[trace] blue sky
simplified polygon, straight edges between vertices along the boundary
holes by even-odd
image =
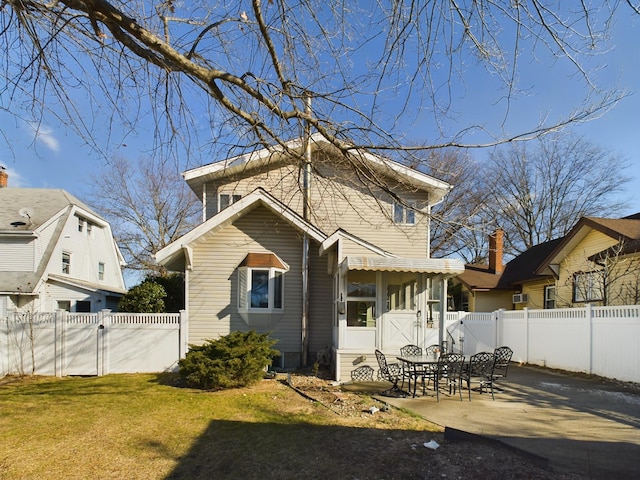
[[[1,144],[0,163],[8,169],[10,186],[61,188],[85,199],[90,204],[90,190],[87,184],[89,178],[104,170],[103,159],[89,149],[81,138],[51,118],[44,118],[37,132],[32,124],[16,118],[4,111],[0,111]],[[597,74],[602,85],[617,85],[629,92],[629,96],[600,118],[574,129],[578,134],[585,135],[591,142],[626,158],[631,165],[628,171],[631,180],[625,189],[630,202],[625,214],[640,212],[640,131],[640,50],[637,46],[640,30],[640,18],[619,16],[613,31],[611,49],[601,60],[605,66]],[[515,131],[546,114],[552,116],[570,111],[575,98],[573,88],[575,82],[556,63],[522,63],[523,86],[531,86],[537,93],[512,103],[505,129]],[[503,109],[494,109],[487,94],[493,87],[491,81],[479,76],[477,81],[469,81],[453,94],[464,107],[460,109],[456,122],[462,125],[484,121],[489,125],[499,125],[504,118]],[[149,136],[141,133],[137,137],[129,136],[124,147],[120,141],[116,146],[108,146],[110,155],[121,155],[133,159],[146,157],[151,146],[148,142]],[[412,124],[403,126],[408,140],[420,141],[435,135],[419,117],[412,119]],[[140,126],[139,131],[144,133],[144,126]]]

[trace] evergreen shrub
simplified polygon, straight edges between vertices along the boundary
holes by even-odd
[[[264,377],[265,369],[271,365],[273,358],[279,355],[278,351],[271,347],[277,342],[269,338],[269,334],[261,334],[254,331],[243,332],[237,331],[216,340],[207,340],[203,345],[190,345],[190,349],[184,359],[179,360],[179,374],[189,387],[211,390],[242,387],[256,383]]]

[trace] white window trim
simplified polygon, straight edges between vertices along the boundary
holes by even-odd
[[[604,290],[601,276],[603,272],[597,271],[592,271],[588,272],[578,272],[573,275],[573,303],[585,303],[604,300]],[[582,282],[578,280],[582,278]]]
[[[64,274],[70,275],[71,273],[71,260],[72,256],[71,252],[65,251],[63,251],[60,258],[61,258],[61,272]],[[65,259],[65,254],[68,258],[68,263],[65,264],[64,259]],[[65,273],[65,265],[67,266],[67,270]]]
[[[279,313],[284,311],[285,305],[285,274],[287,270],[273,267],[238,267],[238,311],[241,313]],[[251,298],[252,277],[252,271],[269,271],[268,308],[250,307]],[[274,296],[275,290],[275,279],[278,272],[282,283],[281,288],[282,294],[281,303],[281,307],[274,307],[275,300]]]
[[[556,298],[555,300],[556,286],[554,285],[548,285],[544,287],[544,308],[547,309],[553,309],[555,308]],[[554,291],[553,299],[549,298],[548,294],[550,291]],[[553,307],[548,306],[548,302],[553,302]]]
[[[242,199],[242,195],[237,193],[227,192],[219,192],[218,195],[218,212],[219,212],[231,205]],[[220,206],[222,205],[222,200],[221,200],[223,196],[227,196],[229,201],[228,205],[224,207]]]
[[[416,225],[417,221],[416,216],[416,201],[408,201],[401,203],[394,201],[392,205],[392,215],[393,223],[397,225],[404,225],[411,226]],[[396,209],[402,209],[402,220],[396,220]],[[412,220],[410,223],[407,219],[412,216]]]

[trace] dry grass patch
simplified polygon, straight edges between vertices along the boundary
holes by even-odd
[[[394,428],[383,415],[345,419],[318,403],[309,401],[278,380],[266,380],[254,387],[216,392],[205,392],[176,386],[177,377],[170,375],[112,375],[98,378],[41,378],[5,379],[0,386],[0,435],[1,441],[0,478],[194,478],[229,477],[260,478],[279,468],[284,476],[306,468],[310,462],[325,457],[328,465],[343,443],[360,443],[356,438],[367,434],[361,428]],[[419,420],[406,414],[406,421],[417,432],[427,427]]]
[[[311,386],[307,391],[322,401],[312,401],[278,379],[262,381],[254,387],[216,392],[208,392],[178,387],[175,375],[112,375],[98,378],[33,378],[0,380],[0,479],[113,479],[254,479],[325,478],[356,479],[490,478],[560,478],[510,451],[506,452],[494,445],[446,442],[437,427],[409,413],[391,409],[370,414],[369,407],[382,405],[368,396],[342,392],[330,387]],[[443,447],[431,451],[422,445],[433,438]]]

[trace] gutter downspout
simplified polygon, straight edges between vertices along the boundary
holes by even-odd
[[[303,298],[302,311],[301,338],[301,365],[306,368],[308,361],[308,345],[309,341],[308,337],[309,315],[309,235],[305,232],[303,236],[302,257],[302,294]],[[303,206],[303,217],[305,221],[309,222],[310,218],[310,210],[311,194],[310,190],[311,174],[311,144],[310,125],[305,123],[304,141],[305,145],[303,172],[303,193],[304,197]],[[305,112],[311,116],[311,98],[309,94],[305,94]]]

